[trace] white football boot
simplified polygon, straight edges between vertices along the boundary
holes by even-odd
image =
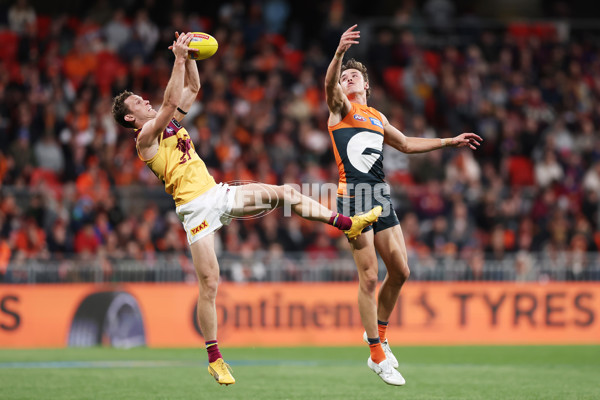
[[[397,370],[393,368],[389,360],[387,359],[384,360],[378,364],[377,364],[369,357],[367,364],[371,370],[373,370],[386,384],[392,385],[401,386],[405,384],[405,380],[401,374]]]
[[[398,368],[399,364],[390,347],[388,343],[388,342],[387,338],[385,341],[381,343],[383,349],[387,359],[389,360],[393,368]],[[365,331],[363,335],[363,340],[368,344],[369,344],[366,331]]]

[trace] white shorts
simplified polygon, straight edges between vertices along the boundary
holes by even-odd
[[[236,188],[223,183],[219,183],[211,189],[189,202],[177,207],[176,212],[186,232],[189,245],[200,239],[219,229],[224,225],[228,225],[232,219],[231,212],[233,208],[234,204]]]

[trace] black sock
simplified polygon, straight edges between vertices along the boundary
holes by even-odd
[[[369,345],[371,345],[376,344],[381,342],[379,337],[375,338],[367,338]]]

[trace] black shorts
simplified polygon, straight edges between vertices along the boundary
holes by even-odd
[[[352,216],[356,214],[360,214],[368,211],[377,205],[381,205],[383,210],[381,215],[375,223],[371,226],[366,227],[363,231],[364,233],[373,229],[375,234],[386,229],[400,224],[399,220],[394,209],[391,200],[389,185],[375,186],[370,190],[358,191],[354,197],[346,197],[338,196],[337,201],[337,212],[347,216]]]

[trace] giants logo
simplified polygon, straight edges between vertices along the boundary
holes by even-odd
[[[192,235],[195,235],[209,226],[206,220],[204,220],[200,225],[192,229],[191,232]]]
[[[382,134],[369,131],[361,131],[354,135],[349,141],[347,145],[347,150],[348,158],[353,167],[363,173],[368,173],[376,162],[383,156],[383,140],[384,138]]]

